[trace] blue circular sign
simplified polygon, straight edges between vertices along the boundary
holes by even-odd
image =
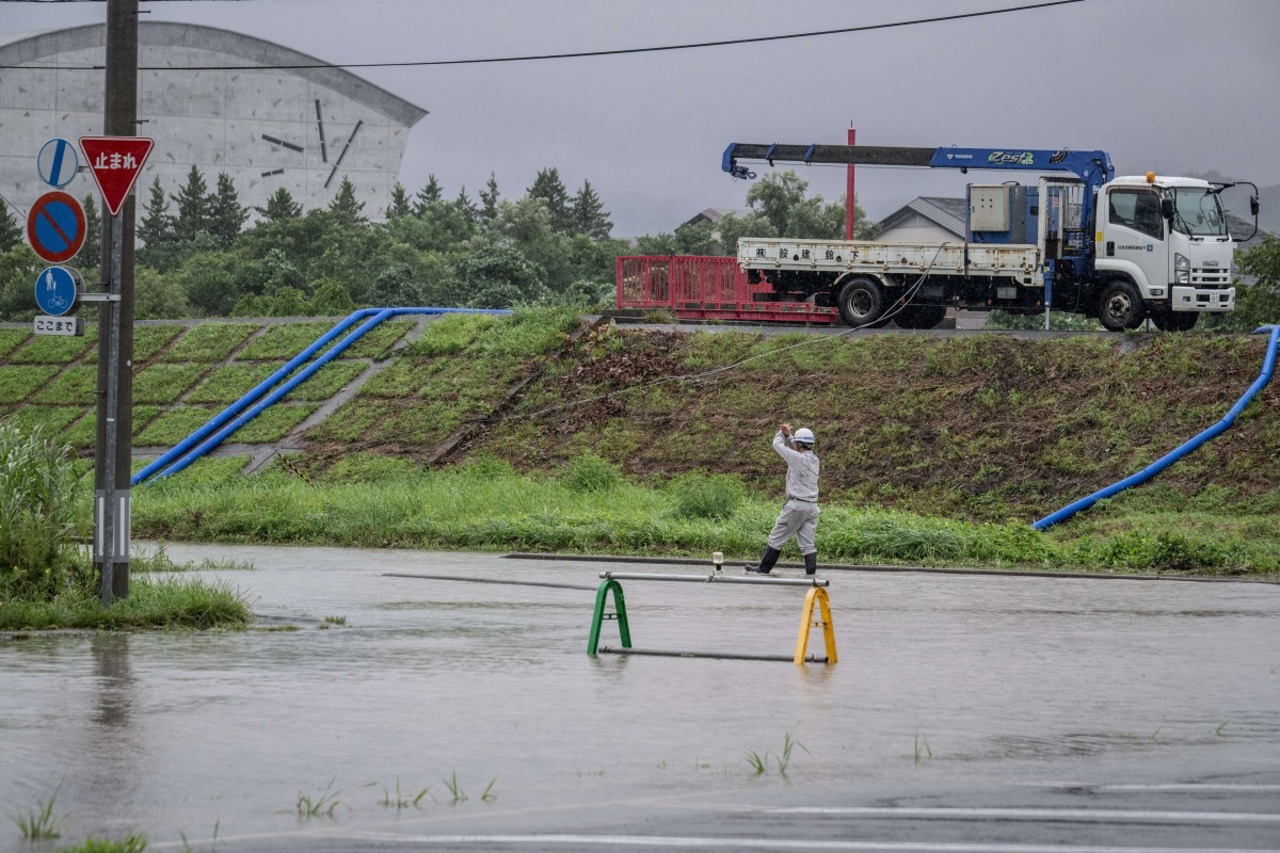
[[[44,313],[51,316],[61,316],[71,311],[75,306],[82,280],[81,276],[76,270],[56,266],[45,269],[38,277],[35,288],[36,303]]]
[[[37,169],[43,181],[56,188],[62,188],[71,182],[77,175],[79,164],[76,146],[67,140],[60,138],[54,138],[45,143],[38,154],[37,161]]]
[[[86,239],[86,221],[82,206],[73,196],[61,191],[51,191],[41,196],[29,211],[27,227],[28,240],[33,250],[43,260],[53,265],[68,261],[80,251]]]

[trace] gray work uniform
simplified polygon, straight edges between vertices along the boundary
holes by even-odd
[[[811,450],[802,452],[793,448],[791,439],[778,431],[773,440],[773,448],[786,462],[788,467],[786,481],[787,499],[768,538],[768,547],[779,551],[792,536],[796,537],[802,555],[816,553],[815,533],[819,515],[818,496],[819,459]]]

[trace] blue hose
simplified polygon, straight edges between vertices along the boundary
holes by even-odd
[[[1266,325],[1255,330],[1254,334],[1270,332],[1270,340],[1260,374],[1245,393],[1220,421],[1136,474],[1072,503],[1034,523],[1035,530],[1043,530],[1102,500],[1131,487],[1143,483],[1228,429],[1251,400],[1271,379],[1277,352],[1277,345],[1280,340],[1280,325]]]
[[[246,394],[179,443],[143,468],[131,477],[131,485],[135,486],[146,480],[241,412],[260,396],[308,360],[318,351],[361,319],[371,313],[375,313],[378,309],[361,309],[348,316]]]
[[[155,460],[131,478],[131,485],[138,485],[153,477],[166,477],[184,469],[220,444],[228,437],[309,378],[366,334],[391,317],[409,314],[479,313],[504,315],[512,312],[502,309],[417,308],[369,308],[357,310],[319,338],[269,377],[191,435]],[[260,396],[360,320],[366,321],[308,367],[260,400]]]

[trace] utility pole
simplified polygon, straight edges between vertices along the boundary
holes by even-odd
[[[100,303],[95,468],[94,561],[101,579],[101,599],[104,606],[128,595],[129,579],[130,499],[132,402],[133,316],[135,201],[129,196],[117,215],[104,217],[100,275],[107,297]],[[138,0],[107,0],[104,129],[105,136],[134,136],[137,132]]]
[[[846,240],[851,241],[855,239],[855,209],[856,205],[855,184],[855,166],[851,163],[847,166],[846,185]],[[851,124],[847,132],[847,145],[852,146],[856,145],[856,130]]]

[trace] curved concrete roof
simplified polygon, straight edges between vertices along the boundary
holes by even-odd
[[[138,46],[176,46],[216,52],[238,61],[227,63],[238,67],[286,70],[297,76],[326,87],[370,108],[407,127],[411,127],[428,113],[423,109],[341,68],[335,67],[322,60],[269,41],[218,28],[195,24],[143,21],[139,23]],[[27,34],[13,34],[7,42],[0,42],[0,66],[38,67],[41,59],[72,50],[105,46],[105,23]]]

